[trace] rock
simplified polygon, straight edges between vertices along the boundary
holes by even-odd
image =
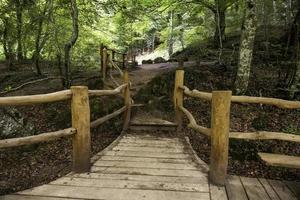
[[[21,137],[32,135],[34,134],[34,129],[35,129],[33,125],[25,120],[24,119],[22,115],[17,109],[13,108],[14,109],[9,109],[5,108],[0,110],[0,138],[4,138]]]
[[[142,64],[153,64],[153,62],[150,58],[149,60],[144,60],[143,59]]]
[[[166,63],[166,60],[165,59],[161,57],[158,57],[154,59],[154,63]]]

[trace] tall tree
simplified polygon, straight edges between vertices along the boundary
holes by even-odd
[[[23,20],[23,4],[22,0],[14,0],[15,4],[16,13],[17,25],[17,57],[18,61],[21,61],[23,58],[22,38]]]
[[[65,87],[69,88],[71,83],[70,72],[70,52],[72,48],[75,44],[77,40],[79,32],[78,17],[78,11],[77,4],[76,0],[70,0],[71,2],[71,7],[72,25],[73,29],[71,38],[70,39],[65,45],[64,49],[65,53],[64,63],[65,71]]]
[[[256,8],[256,4],[255,0],[245,0],[245,16],[244,21],[242,27],[242,31],[240,45],[239,60],[237,73],[236,78],[234,85],[235,90],[237,94],[245,94],[248,88],[251,67],[253,54],[253,50],[255,37],[256,33],[257,25]]]

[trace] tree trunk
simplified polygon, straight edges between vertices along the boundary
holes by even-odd
[[[71,83],[70,72],[70,51],[76,42],[78,37],[79,30],[78,23],[78,10],[76,0],[70,0],[71,2],[71,12],[72,18],[73,30],[72,35],[70,39],[65,45],[64,51],[65,51],[64,65],[65,67],[65,87],[69,88]]]
[[[37,36],[36,34],[35,48],[34,57],[33,55],[34,59],[35,65],[37,72],[38,75],[41,75],[42,73],[40,67],[39,60],[40,62],[40,41],[42,29],[43,22],[43,18],[40,18],[38,23]]]
[[[218,47],[222,48],[224,42],[226,38],[225,35],[226,21],[226,8],[218,8],[215,12],[215,25],[216,23],[214,37],[215,43]]]
[[[4,23],[3,38],[3,48],[5,56],[6,63],[8,67],[9,70],[12,70],[14,66],[13,65],[13,56],[10,42],[9,41],[8,34],[9,36],[9,24],[8,19],[4,19]]]
[[[173,38],[174,26],[173,19],[174,21],[173,17],[174,19],[174,11],[172,10],[170,11],[169,12],[169,32],[168,47],[168,51],[169,57],[170,59],[173,53],[173,48],[174,42]]]
[[[17,59],[18,61],[22,61],[23,60],[23,56],[22,39],[22,30],[23,22],[22,11],[23,13],[22,5],[20,1],[21,0],[15,0],[16,11],[17,27]]]
[[[242,27],[242,31],[240,47],[239,61],[237,73],[235,83],[235,87],[234,87],[237,94],[245,94],[247,90],[250,74],[252,60],[253,54],[253,50],[255,37],[257,26],[256,7],[255,0],[246,0],[245,13],[245,20]]]
[[[295,97],[295,93],[300,91],[300,44],[298,44],[298,48],[297,53],[298,51],[297,61],[297,65],[295,73],[291,82],[291,86],[290,84],[289,89],[290,98],[294,98]]]

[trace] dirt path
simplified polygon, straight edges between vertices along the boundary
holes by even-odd
[[[140,66],[138,70],[132,71],[129,73],[131,82],[132,82],[132,91],[133,95],[134,95],[150,81],[155,77],[160,74],[173,70],[178,66],[178,63],[176,62],[172,62],[174,63],[169,63],[149,64],[144,64]],[[193,61],[189,61],[191,62],[186,62],[185,65],[187,67],[195,65],[195,62]]]

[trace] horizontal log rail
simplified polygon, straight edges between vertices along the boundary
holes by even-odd
[[[189,122],[188,127],[203,134],[207,136],[211,136],[211,130],[208,128],[201,126],[197,124],[195,119],[191,113],[185,108],[181,106],[179,106],[179,109],[186,115],[189,120]]]
[[[59,139],[59,138],[66,137],[76,134],[76,129],[72,128],[68,128],[68,129],[61,130],[54,132],[43,133],[38,135],[31,136],[19,138],[14,138],[10,139],[0,140],[0,149],[7,148],[16,147],[21,146],[34,144],[44,142],[46,142]]]
[[[284,141],[295,142],[300,143],[300,135],[291,134],[287,133],[279,132],[258,131],[256,132],[230,132],[229,134],[229,138],[239,139],[250,140],[280,140]]]
[[[300,143],[300,135],[291,134],[287,133],[279,132],[258,131],[256,132],[230,132],[229,134],[229,138],[237,139],[250,140],[279,140],[292,142],[296,142]],[[188,127],[203,134],[207,136],[211,136],[211,129],[206,127],[201,126],[197,124],[195,119],[191,113],[185,108],[181,106],[178,108],[186,115],[189,120],[189,122]]]
[[[17,106],[24,105],[31,105],[36,104],[49,103],[53,102],[62,101],[66,100],[71,99],[72,94],[71,90],[65,90],[63,91],[62,91],[46,94],[33,95],[23,96],[2,97],[0,97],[0,106],[14,106],[19,105]]]
[[[128,85],[129,84],[124,84],[118,87],[113,90],[89,90],[89,96],[92,97],[99,96],[97,97],[102,96],[112,96],[120,94]]]
[[[92,122],[91,123],[91,128],[94,128],[113,118],[121,114],[127,110],[127,106],[123,106],[123,107],[117,110],[112,113],[107,115]]]
[[[276,106],[280,108],[287,109],[300,109],[300,102],[298,101],[290,101],[281,99],[273,98],[262,97],[242,96],[232,96],[231,101],[235,103],[241,103],[260,104],[271,105]],[[211,101],[212,97],[212,94],[210,93],[205,92],[201,92],[197,90],[193,90],[191,91],[188,87],[184,86],[180,87],[180,89],[182,89],[185,95],[189,96],[190,97],[199,98],[207,101]]]

